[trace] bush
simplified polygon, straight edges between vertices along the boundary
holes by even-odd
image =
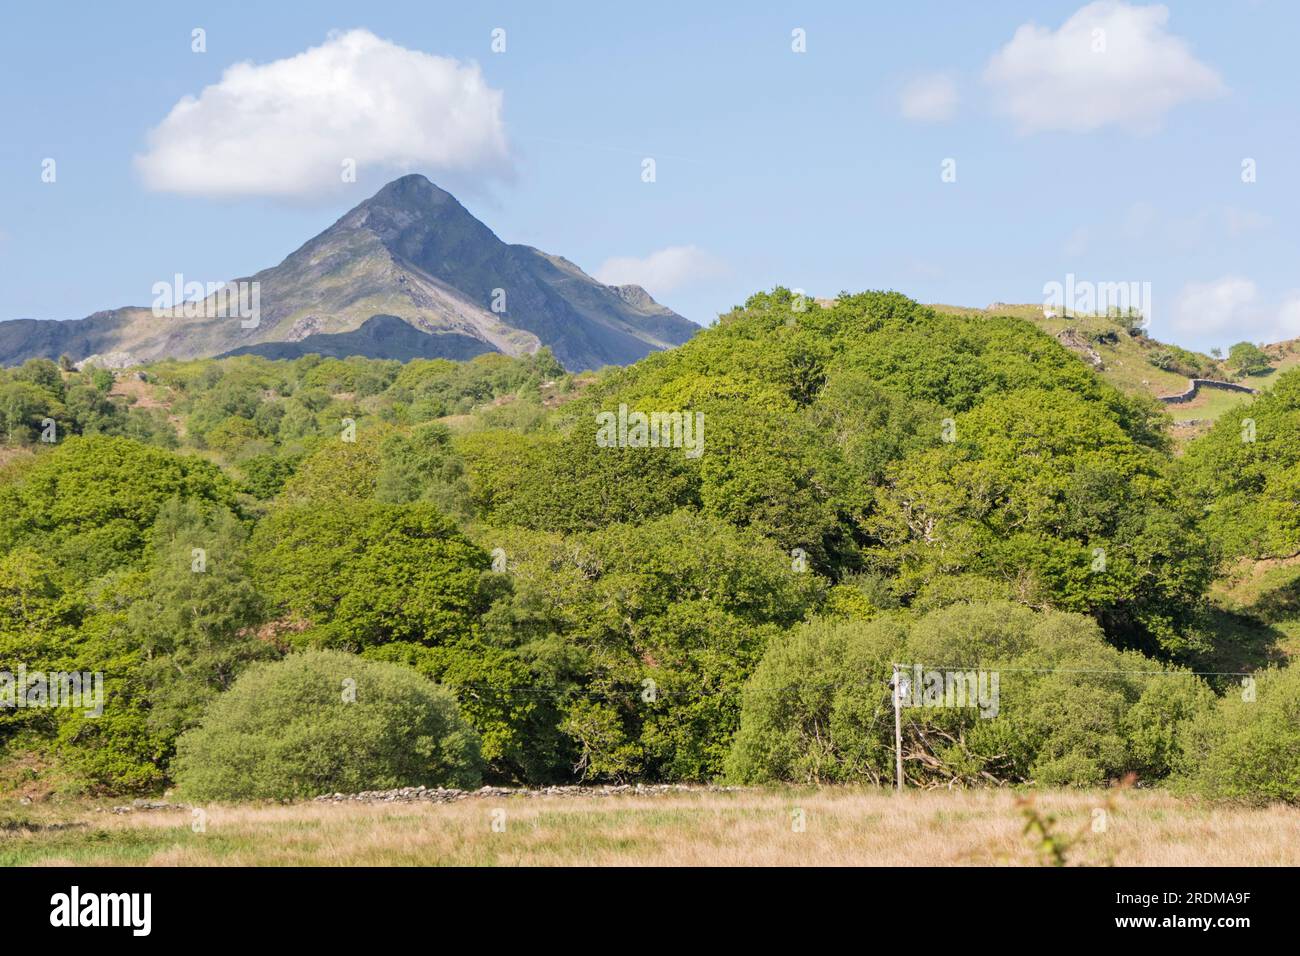
[[[1120,652],[1109,646],[1094,621],[1079,614],[1034,611],[1009,602],[952,605],[920,616],[885,615],[868,623],[812,621],[771,644],[746,688],[740,727],[727,765],[731,776],[743,782],[883,782],[893,779],[893,724],[889,688],[892,661],[921,665],[924,674],[989,672],[982,687],[992,694],[986,715],[973,706],[905,706],[903,712],[905,771],[914,784],[1034,783],[1046,786],[1096,786],[1134,772],[1146,781],[1166,776],[1182,754],[1174,728],[1210,707],[1213,694],[1195,675],[1164,668],[1134,652]]]
[[[509,606],[510,630],[517,635],[534,634],[537,640],[527,652],[541,670],[555,674],[547,683],[572,683],[574,693],[562,701],[561,730],[578,748],[572,767],[589,779],[709,780],[720,774],[740,717],[739,694],[767,644],[821,601],[821,582],[814,574],[795,572],[787,555],[752,531],[738,530],[719,520],[683,511],[639,525],[615,524],[597,532],[563,539],[513,531],[508,539],[494,531],[493,539],[508,554],[514,591]]]
[[[422,785],[470,788],[480,781],[479,738],[461,717],[453,695],[404,666],[366,660],[338,651],[308,651],[275,663],[254,666],[212,704],[199,727],[181,736],[174,768],[180,791],[191,800],[218,800],[306,798],[321,794]]]
[[[1229,350],[1228,364],[1237,369],[1242,375],[1258,375],[1268,371],[1270,367],[1270,360],[1268,355],[1252,343],[1242,341],[1233,345]]]
[[[1256,678],[1254,701],[1238,690],[1231,691],[1214,707],[1183,726],[1180,762],[1182,787],[1209,797],[1258,805],[1278,801],[1300,805],[1300,667],[1269,671]]]
[[[890,662],[902,647],[905,631],[899,622],[883,618],[866,624],[815,620],[774,641],[744,690],[740,728],[727,763],[728,777],[749,783],[779,780],[824,783],[868,780],[878,784],[891,778],[892,730],[887,679]]]

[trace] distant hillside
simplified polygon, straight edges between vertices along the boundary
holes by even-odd
[[[389,184],[274,267],[237,281],[260,283],[260,322],[246,329],[237,317],[216,317],[216,307],[197,317],[186,317],[179,308],[159,317],[151,308],[121,308],[73,321],[0,321],[0,365],[15,365],[31,357],[83,359],[93,354],[121,353],[138,362],[250,352],[281,357],[302,354],[305,348],[325,354],[406,359],[431,356],[463,358],[489,350],[520,357],[547,346],[570,371],[624,364],[687,341],[700,327],[656,302],[639,286],[604,286],[567,259],[526,246],[506,244],[450,195],[422,176],[412,174]],[[411,329],[405,332],[386,319],[396,319]]]
[[[996,304],[985,309],[946,305],[933,305],[937,311],[964,316],[1007,315],[1029,320],[1090,363],[1102,377],[1128,394],[1159,398],[1185,392],[1190,378],[1206,378],[1239,383],[1266,391],[1281,372],[1300,364],[1300,339],[1268,345],[1265,350],[1274,360],[1271,372],[1256,376],[1240,376],[1221,359],[1162,342],[1144,334],[1134,334],[1122,318],[1101,316],[1047,317],[1039,304]],[[1180,439],[1201,433],[1226,410],[1253,400],[1248,394],[1203,390],[1194,400],[1168,409],[1175,422],[1180,424]]]

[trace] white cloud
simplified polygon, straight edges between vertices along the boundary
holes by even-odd
[[[1264,302],[1255,283],[1246,277],[1230,275],[1207,282],[1191,282],[1185,285],[1175,301],[1171,323],[1175,341],[1180,336],[1194,345],[1229,344],[1244,340],[1255,342],[1276,342],[1300,336],[1300,292],[1291,292],[1278,303]]]
[[[642,286],[653,296],[666,295],[682,287],[720,276],[725,272],[724,264],[714,256],[695,246],[668,247],[651,253],[643,258],[629,257],[617,257],[606,260],[596,271],[595,275],[601,282],[610,285],[636,284]]]
[[[933,74],[914,79],[905,85],[900,95],[900,110],[902,115],[909,120],[924,122],[940,122],[948,120],[954,116],[959,97],[957,87],[952,78],[946,74]]]
[[[344,160],[354,160],[357,167],[406,172],[415,168],[434,173],[503,175],[509,164],[500,93],[487,85],[477,65],[399,47],[363,29],[331,34],[325,43],[294,56],[262,65],[239,63],[227,68],[219,82],[204,89],[198,97],[184,96],[148,135],[148,150],[135,161],[149,189],[209,196],[313,196],[341,187]]]
[[[1217,71],[1197,60],[1184,40],[1165,31],[1170,11],[1163,5],[1135,7],[1115,0],[1100,0],[1078,10],[1056,31],[1031,23],[1020,26],[1009,43],[993,56],[984,72],[984,80],[995,89],[998,109],[1010,116],[1024,133],[1045,130],[1088,131],[1114,124],[1139,132],[1156,128],[1167,111],[1186,101],[1216,96],[1225,89]]]
[[[1253,281],[1239,276],[1228,276],[1208,282],[1190,282],[1183,287],[1175,303],[1174,324],[1178,330],[1189,334],[1221,336],[1237,327],[1246,316],[1258,310],[1258,289]]]

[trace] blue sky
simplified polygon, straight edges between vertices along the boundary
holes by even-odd
[[[150,302],[152,285],[179,272],[200,282],[237,277],[274,264],[400,172],[422,172],[451,190],[501,237],[563,255],[607,280],[640,281],[661,301],[702,324],[755,291],[781,284],[816,295],[893,287],[923,301],[973,305],[1042,301],[1047,282],[1149,282],[1153,335],[1200,348],[1300,335],[1296,172],[1300,165],[1293,38],[1300,32],[1300,6],[1283,2],[1095,4],[1045,2],[866,4],[607,4],[445,4],[426,2],[267,4],[10,5],[0,21],[0,318],[78,318],[100,309]],[[358,159],[356,183],[341,182],[339,156]],[[193,29],[205,30],[207,52],[192,52]],[[56,160],[56,182],[42,182],[43,160]],[[643,182],[644,158],[655,159],[655,182]],[[505,52],[492,51],[495,28],[505,30]],[[1242,161],[1254,160],[1255,182],[1243,182]],[[805,31],[806,52],[795,52],[794,30]],[[955,182],[941,176],[947,159],[955,160]]]

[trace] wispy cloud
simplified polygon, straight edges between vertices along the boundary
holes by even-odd
[[[959,99],[958,87],[950,74],[938,73],[915,78],[904,85],[900,95],[899,109],[904,118],[919,122],[940,122],[952,119],[955,114]]]
[[[1265,301],[1254,280],[1238,275],[1229,275],[1211,281],[1187,283],[1175,301],[1171,324],[1174,333],[1199,344],[1215,342],[1225,344],[1244,340],[1256,342],[1274,342],[1300,337],[1300,292],[1290,292],[1278,301]]]
[[[715,256],[693,245],[668,247],[651,253],[644,257],[617,257],[606,260],[596,271],[596,276],[601,282],[611,285],[637,284],[643,287],[654,296],[666,295],[684,287],[719,277],[726,272],[725,264]]]

